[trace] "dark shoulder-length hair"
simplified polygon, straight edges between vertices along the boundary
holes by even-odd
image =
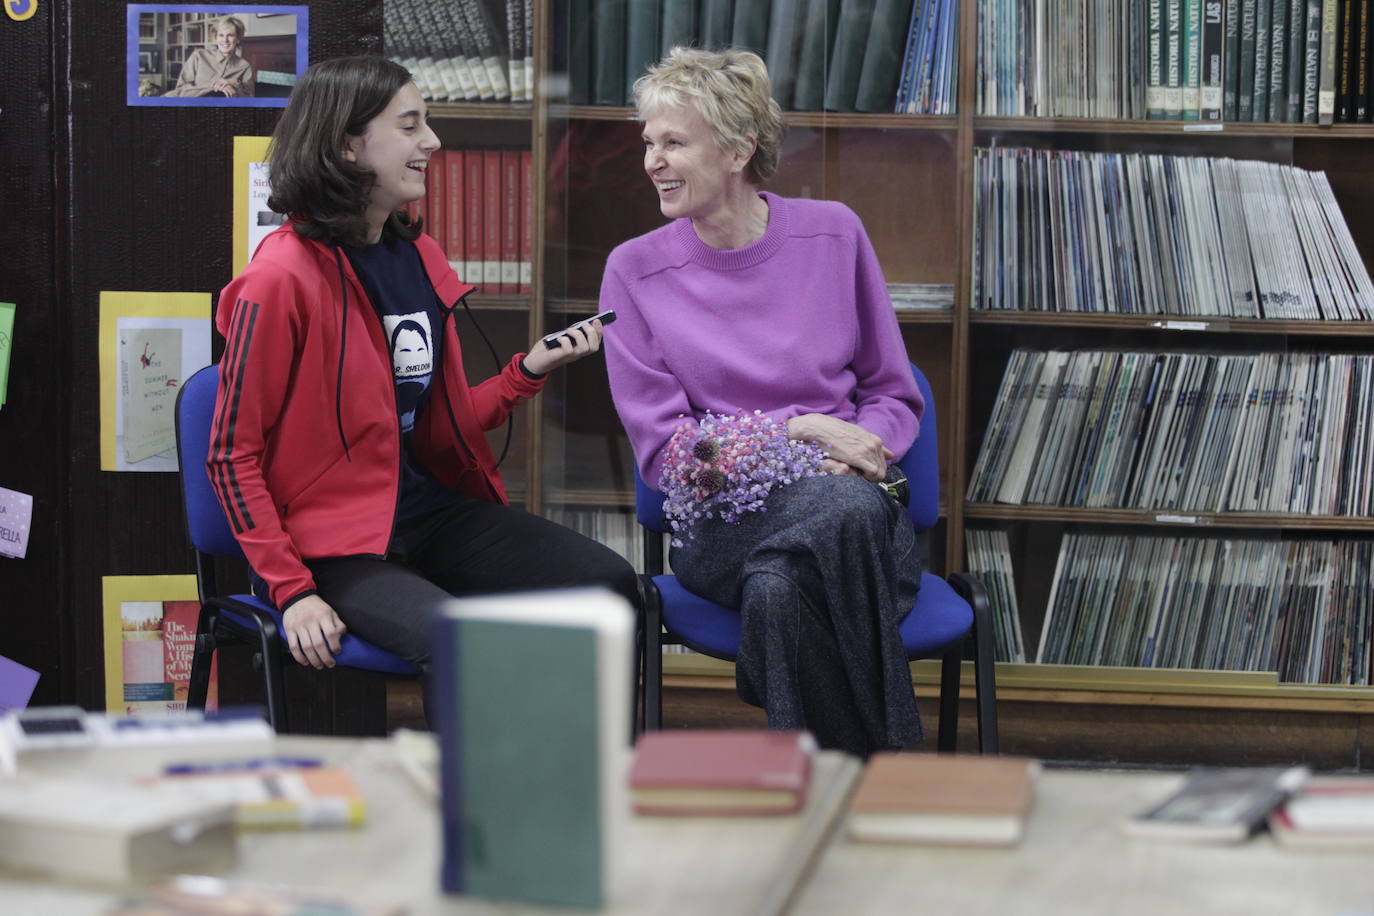
[[[269,208],[289,216],[302,236],[331,243],[361,245],[367,241],[366,212],[375,177],[372,172],[344,159],[347,138],[365,135],[370,121],[384,110],[412,76],[404,67],[379,56],[353,56],[322,61],[310,67],[295,86],[269,145]],[[419,235],[420,221],[410,222],[400,210],[389,217],[383,230],[411,240]]]

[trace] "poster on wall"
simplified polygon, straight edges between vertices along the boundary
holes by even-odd
[[[199,613],[195,576],[189,575],[162,576],[103,576],[103,604],[106,711],[112,714],[131,715],[163,714],[185,710]],[[218,708],[217,665],[212,663],[206,710]]]
[[[102,291],[100,295],[101,443],[101,470],[177,472],[174,408],[181,381],[211,363],[210,294]]]
[[[284,107],[292,88],[308,66],[308,6],[272,6],[153,4],[128,4],[127,9],[126,70],[127,104],[142,106]]]
[[[267,205],[269,193],[267,153],[270,137],[240,136],[232,139],[234,213],[232,271],[235,276],[241,273],[262,239],[285,222],[285,215],[274,212]]]

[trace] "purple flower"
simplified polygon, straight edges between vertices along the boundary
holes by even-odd
[[[788,439],[785,425],[756,411],[751,414],[718,415],[708,412],[699,424],[685,423],[676,430],[666,449],[663,467],[664,512],[673,535],[672,543],[679,547],[695,519],[718,517],[730,523],[738,523],[745,512],[766,511],[765,498],[776,487],[819,474],[824,454],[817,445]]]

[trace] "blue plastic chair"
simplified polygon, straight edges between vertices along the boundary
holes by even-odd
[[[270,723],[279,733],[287,730],[283,669],[286,662],[295,663],[282,632],[282,614],[271,604],[251,594],[222,595],[217,586],[214,561],[216,557],[244,558],[210,482],[206,466],[219,379],[218,365],[211,365],[196,372],[182,387],[177,396],[175,412],[179,468],[188,533],[195,551],[198,592],[201,605],[188,694],[188,708],[205,709],[213,652],[221,645],[233,642],[256,645],[254,666],[262,671],[264,694]],[[337,664],[392,675],[417,676],[417,670],[407,661],[350,634],[343,635]]]
[[[909,659],[942,658],[938,750],[949,752],[956,749],[961,665],[967,640],[972,643],[980,753],[991,754],[998,750],[992,616],[986,592],[980,581],[961,573],[944,578],[925,572],[914,607],[899,626]],[[662,682],[661,644],[679,644],[712,657],[734,662],[738,649],[741,629],[739,612],[699,597],[683,587],[674,575],[664,573],[663,533],[668,529],[663,514],[664,494],[645,485],[636,468],[636,513],[645,529],[645,568],[654,588],[647,588],[644,663],[644,729],[659,729],[661,722]],[[929,530],[938,520],[939,485],[938,452],[934,399],[926,376],[913,364],[912,369],[926,404],[917,440],[898,464],[909,479],[909,512],[918,534]]]

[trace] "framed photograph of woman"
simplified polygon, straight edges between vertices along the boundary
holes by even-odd
[[[284,107],[295,82],[308,66],[309,7],[305,6],[194,6],[178,4],[128,4],[127,8],[126,51],[126,97],[128,105],[153,106]]]

